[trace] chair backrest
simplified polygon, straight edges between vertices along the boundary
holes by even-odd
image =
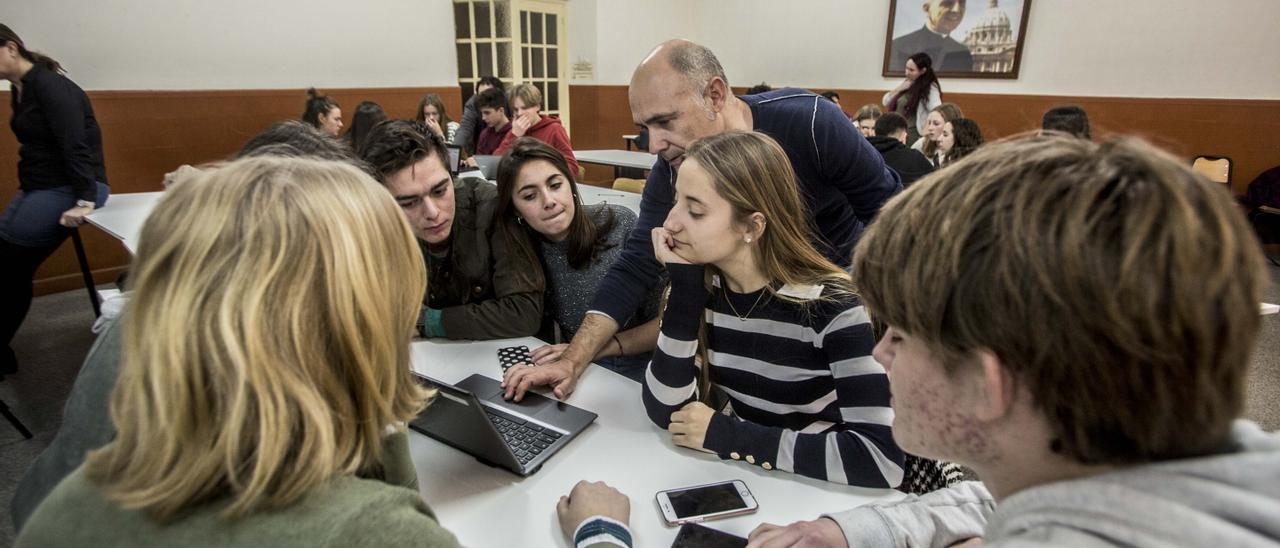
[[[641,179],[637,179],[620,177],[614,180],[612,187],[614,190],[618,190],[640,194],[642,194],[645,185],[645,181]]]
[[[1230,158],[1225,157],[1201,155],[1195,158],[1192,165],[1193,169],[1215,182],[1221,183],[1230,186],[1231,180],[1231,173],[1232,163]]]

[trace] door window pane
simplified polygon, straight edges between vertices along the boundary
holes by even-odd
[[[472,68],[472,57],[471,44],[467,43],[456,44],[457,54],[457,59],[460,78],[471,78],[475,77]]]
[[[479,1],[474,3],[475,19],[475,38],[490,38],[492,34],[490,15],[490,4],[486,1]]]
[[[525,11],[520,11],[521,27],[521,32],[520,37],[521,43],[529,44],[529,12]]]
[[[543,18],[541,13],[533,12],[530,13],[531,25],[529,38],[529,42],[533,44],[543,44]]]
[[[559,78],[558,63],[558,48],[549,47],[545,49],[546,53],[547,75],[550,78]]]
[[[510,33],[511,20],[510,11],[510,5],[508,1],[504,0],[500,0],[494,3],[495,23],[495,36],[499,38],[510,38]]]
[[[475,43],[477,58],[477,69],[481,75],[491,75],[496,73],[492,49],[492,44],[484,43]]]
[[[545,48],[535,47],[532,50],[532,63],[533,67],[531,73],[533,78],[538,79],[545,78],[546,76],[543,57]]]
[[[530,69],[531,65],[530,56],[530,48],[525,45],[522,49],[523,64],[522,62],[522,78],[527,80],[530,76]]]
[[[455,35],[457,39],[465,39],[470,38],[470,6],[466,3],[454,3],[455,31]]]
[[[511,44],[507,42],[496,43],[497,51],[497,62],[498,70],[496,74],[499,78],[508,80],[511,79],[513,61],[511,55]]]
[[[548,13],[545,14],[546,18],[545,26],[546,32],[546,44],[558,44],[557,37],[557,27],[556,22],[557,16],[554,14]]]
[[[559,87],[556,82],[549,82],[547,86],[546,92],[544,100],[546,109],[554,111],[559,111],[560,109],[558,91]]]

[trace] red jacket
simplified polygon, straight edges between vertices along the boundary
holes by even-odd
[[[568,136],[559,119],[548,116],[544,116],[526,131],[525,136],[537,139],[557,149],[565,158],[575,180],[580,177],[581,171],[577,162]],[[498,155],[505,154],[514,144],[518,138],[513,131],[508,133],[493,154]]]

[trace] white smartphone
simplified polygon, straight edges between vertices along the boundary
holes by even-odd
[[[743,481],[738,480],[715,483],[661,491],[655,495],[655,499],[668,526],[675,526],[687,523],[700,522],[752,513],[759,509],[757,502]]]

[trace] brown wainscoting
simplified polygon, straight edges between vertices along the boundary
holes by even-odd
[[[1189,162],[1196,155],[1229,156],[1233,161],[1233,191],[1243,195],[1249,182],[1263,171],[1280,164],[1280,148],[1271,136],[1280,135],[1280,101],[1272,100],[1124,98],[960,93],[944,93],[944,100],[960,105],[966,116],[978,122],[988,140],[1038,129],[1043,112],[1054,106],[1076,103],[1089,113],[1095,138],[1105,138],[1113,134],[1131,134],[1143,136]],[[626,86],[571,86],[574,146],[578,148],[622,148],[621,134],[636,133],[631,120]],[[843,109],[853,113],[863,104],[880,102],[883,91],[834,89],[840,96]],[[611,170],[590,168],[588,177],[611,178]],[[740,93],[746,88],[735,88]]]
[[[276,121],[299,118],[306,96],[305,89],[278,90],[122,91],[98,91],[88,92],[103,134],[106,167],[113,194],[161,190],[163,175],[183,164],[196,164],[228,157],[251,137]],[[344,122],[348,124],[359,102],[368,100],[379,103],[391,117],[411,118],[423,93],[440,93],[451,117],[461,119],[461,91],[456,87],[321,89],[341,104]],[[92,227],[81,228],[90,264],[97,283],[112,282],[128,263],[129,256],[120,243]],[[36,294],[42,294],[73,289],[82,284],[73,248],[69,241],[36,272]],[[7,204],[17,190],[17,142],[11,131],[0,131],[0,204]],[[0,100],[9,103],[9,92],[0,92]]]

